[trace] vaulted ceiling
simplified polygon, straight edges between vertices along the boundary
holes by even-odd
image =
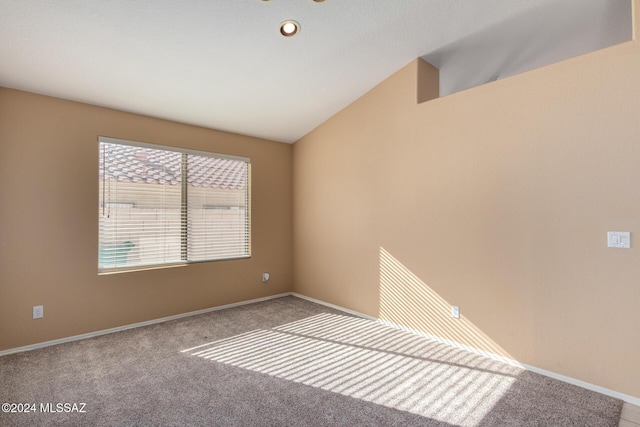
[[[171,0],[0,0],[0,86],[14,88],[256,137],[293,143],[418,56],[441,69],[441,96],[629,40],[632,33],[631,0],[322,0],[191,0],[183,2]],[[301,29],[295,37],[285,38],[279,32],[280,23],[289,19],[299,22]]]

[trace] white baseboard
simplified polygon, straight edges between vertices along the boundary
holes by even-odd
[[[640,398],[632,396],[612,390],[586,382],[550,371],[545,370],[537,367],[525,364],[521,365],[527,370],[577,386],[596,392],[616,398],[633,405],[640,406]]]
[[[602,387],[550,371],[533,366],[521,363],[516,360],[480,350],[476,348],[459,343],[399,325],[352,310],[299,294],[294,292],[290,295],[303,299],[357,316],[378,322],[385,325],[431,339],[444,344],[450,345],[454,347],[509,364],[514,366],[574,385],[596,392],[616,398],[633,405],[640,406],[640,398],[632,396]]]
[[[288,292],[269,296],[190,312],[117,327],[68,337],[0,351],[0,356],[27,351],[108,334],[197,315],[274,299],[288,296],[292,296],[363,318],[434,340],[464,350],[516,366],[527,370],[596,392],[622,400],[633,405],[640,406],[640,398],[635,397],[549,371],[529,365],[523,364],[517,361],[487,352],[462,344],[388,322],[375,317],[293,292]]]
[[[63,338],[34,344],[0,351],[0,357],[5,355],[32,350],[65,343],[99,336],[150,325],[207,313],[250,304],[260,302],[291,295],[291,293],[283,293],[275,295],[219,306],[209,308],[180,314],[151,320],[122,326],[93,332]]]
[[[321,305],[351,314],[360,317],[364,318],[369,320],[378,321],[379,319],[362,313],[329,303],[297,293],[293,292],[290,295]]]

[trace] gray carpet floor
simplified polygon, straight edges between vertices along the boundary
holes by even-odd
[[[621,401],[374,322],[293,297],[286,297],[31,351],[0,357],[0,402],[35,404],[35,413],[0,413],[1,426],[93,425],[98,426],[504,426],[617,426],[622,405]]]

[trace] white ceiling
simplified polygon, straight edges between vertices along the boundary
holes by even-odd
[[[447,94],[631,39],[631,0],[327,0],[321,3],[303,0],[0,0],[0,85],[226,131],[293,143],[418,56],[441,68],[441,94]],[[288,18],[298,21],[303,29],[290,40],[279,35],[279,24]]]

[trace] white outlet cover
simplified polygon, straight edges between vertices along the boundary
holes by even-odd
[[[43,318],[43,306],[41,305],[39,306],[33,306],[33,319]]]
[[[458,306],[452,306],[451,309],[451,316],[454,318],[459,319],[460,317],[460,310]]]
[[[262,281],[265,282],[269,280],[270,276],[270,274],[268,273],[263,273],[262,277]]]

